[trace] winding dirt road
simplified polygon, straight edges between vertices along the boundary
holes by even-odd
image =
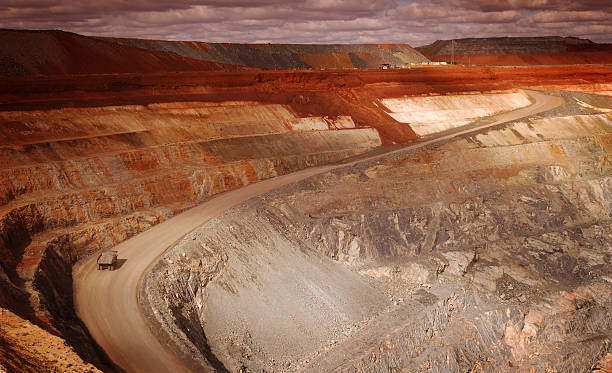
[[[116,246],[120,259],[127,259],[116,271],[96,271],[96,256],[89,257],[78,263],[73,269],[75,307],[78,315],[85,324],[93,337],[115,364],[128,372],[189,372],[188,368],[164,346],[164,342],[158,340],[150,329],[138,306],[137,295],[140,282],[146,271],[163,253],[184,236],[223,212],[253,197],[288,184],[337,168],[407,150],[417,150],[426,146],[549,110],[562,105],[564,99],[532,91],[525,91],[535,102],[530,106],[495,116],[493,122],[462,130],[452,130],[418,142],[384,151],[377,151],[354,158],[347,162],[311,168],[260,182],[235,190],[214,196],[201,204],[170,219]]]

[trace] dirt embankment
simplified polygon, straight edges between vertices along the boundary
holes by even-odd
[[[453,56],[449,55],[430,56],[432,61],[451,61],[452,57],[457,63],[466,64],[487,65],[510,66],[520,66],[547,65],[551,66],[558,65],[593,64],[612,64],[612,47],[602,47],[588,50],[560,53],[518,54],[517,55],[511,54],[500,55],[478,54],[475,55],[463,54]]]
[[[504,37],[482,38],[469,38],[449,40],[439,40],[429,45],[417,47],[418,50],[428,55],[449,55],[453,51],[457,54],[522,54],[545,53],[558,53],[565,52],[570,48],[585,48],[598,45],[587,39],[582,39],[574,37],[558,37],[553,36],[549,37]]]
[[[384,63],[400,66],[429,61],[407,44],[387,45],[366,44],[348,45],[250,44],[214,43],[91,37],[57,30],[0,30],[0,76],[66,75],[81,74],[156,73],[195,71],[233,71],[249,69],[267,69],[282,70],[305,69],[352,69],[377,68]]]
[[[225,43],[186,42],[134,39],[105,38],[103,39],[123,45],[133,46],[150,50],[168,52],[191,58],[236,65],[269,69],[291,70],[298,69],[356,69],[379,68],[381,64],[386,63],[396,66],[403,66],[410,63],[419,63],[428,61],[425,57],[407,44],[328,44],[324,45],[302,44],[247,44]]]
[[[254,200],[232,210],[192,233],[164,255],[146,281],[150,300],[156,307],[158,321],[182,342],[185,350],[211,353],[227,370],[324,371],[446,371],[483,369],[497,371],[569,371],[605,367],[611,356],[612,298],[610,255],[612,196],[609,161],[612,118],[606,111],[612,108],[610,100],[588,95],[565,95],[569,104],[548,116],[521,121],[414,154],[396,154],[383,161],[367,162],[312,178]]]

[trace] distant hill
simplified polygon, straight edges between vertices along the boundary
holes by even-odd
[[[250,68],[273,69],[333,69],[378,68],[380,64],[403,65],[407,63],[428,61],[425,57],[407,44],[308,45],[296,44],[242,44],[191,42],[92,37],[56,30],[0,30],[0,76],[60,75],[73,74],[142,73],[186,71],[235,70]]]
[[[188,58],[174,54],[147,50],[62,31],[0,30],[0,76],[58,75],[75,74],[138,73],[215,70],[237,70],[237,67],[221,63]]]
[[[247,44],[191,42],[113,38],[104,38],[122,44],[157,51],[167,52],[190,58],[229,64],[252,67],[289,70],[296,69],[322,69],[377,68],[384,63],[400,66],[409,63],[415,63],[429,61],[423,55],[407,44]]]
[[[497,65],[550,65],[575,64],[612,63],[612,44],[597,44],[590,40],[570,37],[547,36],[549,37],[508,37],[486,38],[473,38],[449,40],[439,40],[431,44],[415,48],[430,59],[436,61],[451,61],[453,52],[455,60],[460,63],[486,64]]]

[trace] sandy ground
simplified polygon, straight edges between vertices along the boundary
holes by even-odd
[[[531,106],[496,116],[495,121],[461,131],[454,131],[385,152],[366,155],[342,164],[323,166],[303,170],[287,175],[267,180],[216,196],[196,207],[158,225],[145,232],[126,241],[115,247],[119,254],[120,267],[114,271],[96,271],[95,256],[90,257],[75,265],[73,273],[75,287],[74,294],[77,314],[83,321],[96,341],[117,365],[129,372],[183,372],[190,371],[164,345],[163,341],[157,340],[139,309],[137,295],[142,277],[160,255],[188,233],[225,211],[253,197],[281,186],[301,180],[313,175],[366,160],[382,157],[394,152],[418,149],[456,137],[549,110],[563,104],[563,98],[549,96],[533,91],[526,91],[535,102]]]

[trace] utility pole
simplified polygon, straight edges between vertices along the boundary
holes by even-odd
[[[451,64],[454,65],[454,40],[455,39],[451,40],[451,47],[452,51]]]

